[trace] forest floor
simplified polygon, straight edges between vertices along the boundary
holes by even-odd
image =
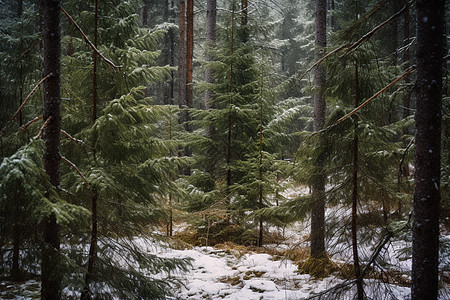
[[[327,248],[331,259],[338,268],[331,275],[324,278],[315,278],[300,271],[302,263],[308,258],[309,246],[309,224],[300,222],[285,228],[271,228],[272,236],[270,243],[262,247],[246,247],[230,243],[220,244],[213,247],[189,245],[175,238],[187,230],[186,224],[178,224],[175,228],[175,237],[168,241],[164,239],[162,232],[154,232],[159,238],[136,237],[131,241],[147,253],[167,258],[191,258],[192,266],[188,272],[171,274],[171,278],[177,278],[180,282],[173,287],[176,295],[173,299],[233,299],[237,300],[266,299],[353,299],[356,291],[351,272],[352,257],[351,242],[345,223],[349,213],[348,209],[344,207],[327,209],[327,227],[332,228],[334,235],[327,240]],[[406,236],[390,239],[383,247],[364,281],[364,289],[369,299],[384,300],[396,299],[403,300],[410,299],[411,261],[410,239]],[[12,283],[8,281],[0,281],[0,299],[40,299],[40,283],[38,279],[33,279],[20,283]],[[441,237],[442,245],[440,260],[440,300],[450,300],[450,232],[446,231]],[[359,232],[360,240],[359,248],[361,261],[363,265],[370,260],[380,242],[382,235],[379,228],[368,228]],[[66,299],[76,299],[78,295],[65,289]]]

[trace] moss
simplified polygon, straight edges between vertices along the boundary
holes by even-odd
[[[299,270],[301,274],[309,274],[316,278],[323,278],[328,276],[332,273],[336,271],[338,268],[336,264],[330,260],[328,256],[318,257],[319,258],[312,257],[308,258],[303,264],[299,265]]]

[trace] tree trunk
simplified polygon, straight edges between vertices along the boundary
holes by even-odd
[[[443,89],[442,77],[443,73],[443,58],[445,51],[444,33],[445,23],[445,0],[430,1],[416,0],[417,16],[417,48],[416,52],[417,66],[416,89],[416,106],[415,125],[416,129],[415,140],[415,177],[413,215],[412,292],[411,300],[428,299],[437,299],[438,293],[439,218],[440,196],[441,122],[442,117],[441,112]]]
[[[226,158],[227,170],[227,190],[231,185],[231,135],[232,131],[231,104],[231,98],[229,104],[230,106],[228,116],[228,124],[227,147],[227,154]],[[233,7],[231,17],[231,31],[230,52],[232,56],[234,49],[234,14],[235,8],[233,3]],[[233,90],[233,63],[232,60],[230,64],[229,77],[229,92],[231,93]]]
[[[187,45],[186,49],[187,55],[187,60],[186,65],[187,69],[186,82],[186,104],[188,108],[193,108],[193,85],[192,87],[193,79],[193,13],[194,5],[193,0],[187,0],[187,14],[186,12],[187,20],[187,35],[186,39]]]
[[[361,273],[360,267],[358,250],[357,241],[357,214],[358,192],[358,152],[359,142],[357,130],[358,128],[358,122],[355,118],[354,125],[353,154],[353,158],[352,193],[352,204],[351,221],[352,243],[353,258],[355,274],[357,289],[357,300],[363,300],[364,296],[363,283],[360,277]],[[355,107],[358,107],[359,103],[359,81],[358,64],[356,61],[355,66]]]
[[[261,209],[263,208],[263,177],[262,173],[263,155],[263,143],[262,145],[263,139],[263,73],[261,74],[260,95],[260,113],[259,136],[259,172],[258,176],[259,182],[259,197],[258,208]],[[258,247],[263,247],[263,220],[260,215],[259,224],[259,228]]]
[[[60,100],[60,52],[61,48],[60,39],[60,0],[42,0],[43,12],[43,30],[44,52],[44,76],[51,75],[44,83],[44,109],[43,116],[44,122],[51,118],[44,130],[45,151],[43,159],[44,168],[53,186],[59,191],[60,179],[60,131],[61,127]],[[54,213],[43,219],[42,273],[42,279],[41,298],[47,300],[60,299],[60,288],[61,282],[59,270],[60,264],[59,259],[60,237],[60,228]]]
[[[89,285],[92,280],[94,272],[94,266],[97,255],[98,224],[98,214],[97,207],[98,197],[98,193],[95,187],[93,187],[91,193],[91,223],[91,237],[89,253],[88,260],[87,272],[85,278],[85,289],[82,294],[81,297],[82,300],[91,299]],[[97,118],[97,52],[93,50],[93,88],[93,98],[92,123],[94,124]],[[94,46],[97,47],[98,43],[98,0],[95,0],[94,17]],[[94,132],[93,147],[95,149],[96,139],[96,135]],[[95,150],[94,151],[94,162],[96,159]]]
[[[326,179],[324,171],[324,160],[323,155],[320,155],[315,163],[315,169],[314,180],[312,186],[312,200],[311,225],[311,257],[317,258],[325,256],[325,183]],[[325,69],[320,65],[315,69],[314,80],[316,91],[314,97],[314,131],[318,132],[322,129],[325,123],[326,102],[323,92],[326,81]],[[316,0],[315,3],[315,61],[320,59],[325,55],[326,39],[326,0]]]
[[[169,28],[168,32],[170,49],[170,61],[169,63],[171,67],[175,67],[175,41],[174,32],[173,28]],[[174,92],[175,78],[174,71],[172,68],[170,71],[171,77],[170,75],[169,90],[169,104],[172,105],[174,104]],[[171,19],[173,18],[174,2],[175,1],[171,0],[170,3],[170,11],[169,15]]]
[[[241,13],[242,15],[241,20],[241,24],[243,31],[242,38],[242,42],[245,44],[249,39],[249,31],[250,33],[248,26],[248,0],[241,0]]]
[[[180,5],[179,28],[179,58],[178,75],[179,79],[178,86],[178,101],[180,109],[185,108],[186,104],[186,38],[185,40],[186,35],[185,16],[185,0],[180,0]],[[182,117],[181,122],[185,121]]]
[[[216,0],[207,0],[206,25],[206,50],[205,61],[209,62],[213,60],[211,53],[212,48],[215,46],[216,38],[216,17],[217,13],[216,6]],[[213,98],[213,92],[208,89],[205,93],[205,98],[204,103],[207,110],[211,108],[212,106],[211,102]],[[214,83],[214,73],[212,68],[205,69],[205,82],[210,84]]]

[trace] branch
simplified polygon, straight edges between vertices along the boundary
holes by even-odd
[[[387,89],[393,85],[415,69],[414,65],[408,69],[400,76],[386,86],[367,100],[365,101],[360,105],[354,109],[349,113],[342,117],[334,124],[332,126],[336,125],[349,117],[366,105],[371,101],[382,93]]]
[[[298,81],[302,80],[306,74],[310,72],[313,68],[319,65],[326,59],[330,56],[343,49],[348,47],[350,45],[348,44],[344,44],[329,53],[321,58],[321,59],[316,62],[307,70],[299,77]]]
[[[91,190],[91,188],[88,182],[85,177],[76,166],[75,164],[74,164],[66,158],[63,156],[61,156],[61,159],[67,163],[77,171],[77,172],[83,180],[85,183],[89,190]]]
[[[75,28],[76,27],[83,37],[88,45],[107,63],[112,66],[115,70],[123,67],[121,66],[117,66],[110,60],[105,57],[95,46],[88,38],[84,33],[80,27],[66,11],[61,7],[61,11],[66,15],[70,22],[74,24]]]
[[[26,124],[22,126],[19,128],[18,129],[19,131],[23,129],[27,130],[29,126],[33,123],[42,119],[43,117],[44,116],[41,116],[37,117],[34,119],[30,121]]]
[[[379,30],[401,15],[404,11],[405,11],[406,7],[405,5],[403,8],[388,19],[383,22],[367,33],[349,47],[345,53],[338,59],[340,59],[352,51],[356,50],[359,46],[370,38]]]
[[[64,130],[61,130],[61,134],[62,133],[75,143],[77,144],[81,144],[84,147],[88,148],[90,150],[94,150],[86,144],[81,140],[77,139],[73,137]]]
[[[399,168],[398,181],[396,182],[400,183],[402,175],[403,175],[403,166],[406,156],[406,155],[410,148],[414,143],[414,138],[412,138],[405,149],[405,151],[403,153],[402,158],[399,165]]]
[[[8,122],[1,131],[2,135],[3,133],[11,123],[17,116],[21,110],[29,100],[31,97],[42,83],[50,77],[54,75],[50,74],[40,80],[40,81],[33,89],[29,94],[21,105],[10,120]]]
[[[34,139],[36,140],[40,139],[41,135],[42,135],[43,131],[48,124],[52,118],[51,116],[47,118],[47,119],[42,126],[38,134]]]

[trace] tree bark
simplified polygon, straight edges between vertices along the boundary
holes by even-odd
[[[44,109],[43,118],[44,122],[51,118],[44,130],[45,151],[43,161],[45,170],[53,186],[59,191],[60,179],[60,132],[61,128],[60,99],[60,53],[61,49],[60,40],[60,0],[42,0],[43,12],[43,30],[44,52],[44,76],[51,75],[44,83]],[[47,300],[60,299],[61,274],[58,272],[60,264],[59,259],[60,237],[60,227],[53,212],[51,215],[44,218],[43,223],[42,269],[42,279],[41,298]]]
[[[178,86],[178,101],[180,109],[185,108],[186,104],[186,38],[185,11],[186,9],[185,0],[180,0],[180,5],[179,28],[179,58],[178,75],[179,79]],[[182,117],[181,122],[184,121]]]
[[[98,194],[97,190],[94,186],[91,192],[91,238],[88,259],[87,272],[85,276],[85,288],[80,298],[83,300],[91,299],[89,286],[94,276],[94,267],[97,256],[98,223],[98,208],[97,210],[98,202]],[[97,118],[97,52],[93,50],[93,76],[92,80],[93,97],[92,124],[94,124]],[[94,46],[98,47],[98,0],[95,0],[94,17]],[[95,149],[96,139],[96,134],[94,134],[93,142],[94,156],[94,161],[96,160]]]
[[[311,224],[311,257],[317,258],[325,256],[325,183],[326,179],[324,171],[324,166],[323,155],[320,155],[315,163],[315,172],[312,185],[312,201]],[[316,91],[314,95],[314,131],[317,132],[321,130],[325,123],[326,102],[323,91],[326,80],[325,70],[321,64],[315,68],[314,81]],[[324,56],[326,44],[326,0],[316,0],[315,3],[315,60],[318,61]]]
[[[353,144],[353,157],[352,196],[352,242],[353,260],[353,264],[355,271],[356,284],[358,300],[364,300],[364,291],[363,284],[361,276],[361,269],[359,263],[358,245],[357,226],[356,222],[358,214],[358,163],[359,165],[358,156],[359,141],[358,136],[358,121],[359,120],[355,119],[354,129]],[[355,62],[355,107],[359,107],[359,77],[358,62]]]
[[[440,204],[440,179],[442,99],[443,91],[442,77],[443,73],[443,57],[445,52],[445,0],[430,1],[416,0],[417,18],[417,44],[416,57],[417,61],[415,130],[415,179],[413,213],[412,278],[411,300],[428,299],[438,299],[439,210]]]
[[[209,62],[213,60],[211,53],[212,48],[215,46],[216,38],[216,19],[217,13],[216,4],[217,6],[216,0],[207,0],[206,25],[206,50],[205,61]],[[209,88],[205,93],[205,98],[204,103],[207,110],[211,108],[212,106],[211,102],[213,98],[213,93]],[[205,82],[210,84],[214,83],[214,73],[212,68],[207,68],[205,71]]]
[[[186,49],[187,60],[186,65],[187,69],[186,82],[186,104],[188,108],[193,108],[193,49],[193,21],[194,23],[193,15],[194,5],[193,0],[187,0],[187,14],[186,12],[187,20],[187,33],[186,40],[187,44]]]

